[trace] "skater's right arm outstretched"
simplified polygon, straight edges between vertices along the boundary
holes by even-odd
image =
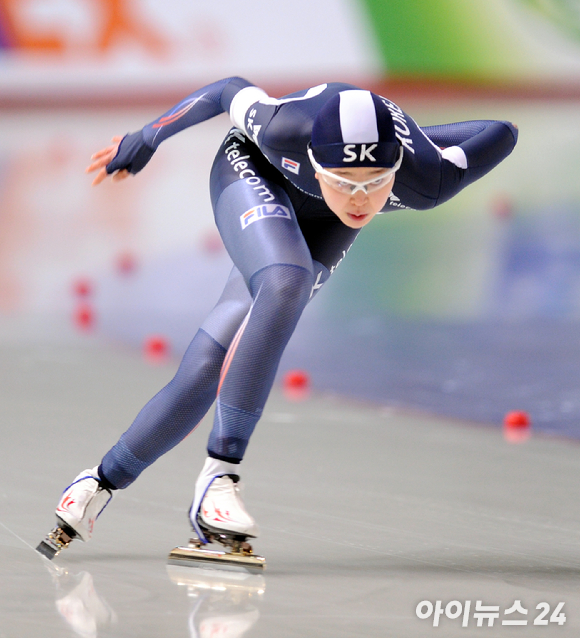
[[[110,174],[106,171],[106,167],[113,159],[116,155],[120,144],[122,140],[122,136],[116,136],[112,138],[113,144],[102,149],[91,156],[92,163],[85,169],[85,173],[98,172],[92,183],[93,187],[99,184]],[[123,169],[112,174],[112,181],[120,181],[128,177],[130,171]]]
[[[244,78],[232,77],[210,84],[196,91],[177,104],[164,114],[138,131],[124,136],[113,138],[113,144],[92,155],[93,162],[85,172],[99,171],[93,181],[93,185],[99,184],[109,175],[113,175],[113,181],[122,180],[130,174],[135,174],[142,170],[149,161],[161,142],[184,129],[228,111],[234,96],[243,89],[254,86]]]

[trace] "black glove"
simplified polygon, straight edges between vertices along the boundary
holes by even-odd
[[[134,133],[128,134],[122,139],[115,157],[106,167],[107,174],[111,174],[118,170],[128,170],[130,173],[135,174],[142,170],[150,160],[155,151],[144,142],[142,130]]]

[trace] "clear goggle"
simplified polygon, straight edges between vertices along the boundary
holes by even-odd
[[[343,194],[354,195],[357,191],[362,190],[366,195],[384,187],[392,181],[396,172],[400,168],[403,158],[403,146],[401,146],[398,159],[394,166],[383,173],[369,180],[361,182],[350,180],[344,177],[339,176],[323,168],[315,159],[311,148],[308,148],[308,155],[311,163],[316,172],[320,174],[324,182],[333,189]]]

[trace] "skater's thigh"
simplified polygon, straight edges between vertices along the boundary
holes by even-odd
[[[244,170],[236,172],[222,146],[212,169],[212,198],[216,223],[228,253],[248,285],[253,274],[271,265],[278,264],[287,264],[299,266],[313,272],[312,258],[296,218],[294,208],[286,191],[276,180],[267,162],[253,144],[248,142],[239,149],[244,157]]]
[[[227,350],[240,325],[250,308],[252,299],[244,279],[238,269],[234,265],[225,287],[216,305],[204,322],[201,328],[223,347]]]

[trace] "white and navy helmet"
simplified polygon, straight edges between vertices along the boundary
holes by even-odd
[[[328,100],[316,115],[312,130],[311,149],[315,159],[320,165],[326,168],[374,166],[388,168],[394,167],[399,157],[400,144],[395,135],[394,124],[389,110],[380,97],[366,90],[353,89],[340,92]]]

